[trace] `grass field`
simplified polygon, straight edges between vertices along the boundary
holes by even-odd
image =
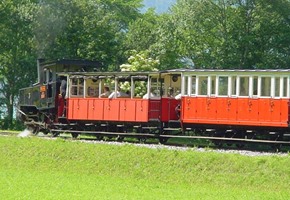
[[[122,145],[90,144],[78,142],[65,141],[61,139],[53,140],[47,140],[36,138],[0,137],[0,193],[1,199],[132,199],[265,199],[290,199],[290,156],[266,156],[252,157],[235,154],[224,154],[212,152],[181,151],[162,149],[151,149],[129,145]]]

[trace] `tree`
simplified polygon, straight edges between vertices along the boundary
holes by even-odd
[[[31,1],[25,1],[5,0],[0,2],[1,17],[0,26],[1,31],[0,34],[1,41],[0,56],[0,105],[3,106],[1,110],[5,110],[5,114],[1,117],[5,117],[5,125],[1,128],[11,128],[14,111],[13,107],[17,102],[18,90],[24,86],[34,82],[36,77],[36,71],[34,67],[35,59],[32,42],[32,30],[31,24],[34,19],[33,14],[35,11],[35,4]]]
[[[157,15],[153,9],[149,9],[149,10],[136,20],[134,22],[130,23],[128,32],[126,35],[126,39],[124,43],[128,51],[135,50],[138,52],[145,51],[151,56],[159,60],[161,64],[158,69],[176,68],[180,66],[180,62],[179,57],[176,50],[177,44],[173,42],[174,40],[174,33],[176,29],[173,24],[171,18],[171,14],[165,14]]]
[[[289,0],[280,0],[274,4],[272,1],[256,0],[232,0],[228,1],[224,0],[179,0],[176,5],[172,8],[172,20],[176,28],[174,42],[178,44],[178,50],[179,54],[193,61],[196,67],[203,68],[255,68],[259,67],[270,68],[277,67],[282,68],[289,65],[289,29],[289,21],[286,12],[290,13]]]
[[[37,43],[42,44],[43,38],[47,38],[46,45],[39,45],[41,47],[47,47],[42,51],[43,56],[50,59],[61,58],[74,58],[97,60],[103,63],[104,69],[112,68],[113,69],[125,60],[123,53],[122,41],[127,30],[129,22],[134,20],[139,14],[138,10],[141,6],[141,0],[131,0],[127,1],[121,0],[112,1],[108,0],[104,1],[98,0],[76,0],[70,1],[66,0],[58,1],[43,1],[44,3],[40,4],[40,8],[38,14],[38,19],[47,19],[45,20],[38,20],[36,24],[38,34],[36,38]],[[49,27],[46,26],[47,22],[46,20],[48,20]]]
[[[138,53],[136,50],[132,50],[131,53],[130,57],[128,59],[128,63],[126,64],[122,64],[120,67],[121,71],[157,71],[160,64],[160,61],[156,59],[149,57],[149,52],[147,51],[143,51]]]

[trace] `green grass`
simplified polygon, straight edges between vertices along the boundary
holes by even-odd
[[[289,187],[290,183],[290,156],[269,156],[251,157],[234,154],[222,154],[211,152],[180,151],[161,149],[149,149],[129,145],[115,146],[103,144],[89,144],[78,142],[65,141],[61,139],[53,140],[34,138],[0,137],[0,193],[1,199],[289,199],[290,195]]]

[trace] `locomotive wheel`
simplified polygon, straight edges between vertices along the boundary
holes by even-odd
[[[159,143],[161,144],[165,144],[168,140],[168,138],[159,138]]]
[[[56,137],[60,134],[57,132],[51,132],[52,136],[52,137]]]
[[[77,138],[79,134],[77,133],[71,133],[73,139],[76,139]]]
[[[33,135],[37,135],[39,131],[39,127],[35,126],[36,127],[33,127],[31,132],[32,132]]]

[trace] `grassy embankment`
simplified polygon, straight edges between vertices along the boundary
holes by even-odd
[[[65,141],[61,139],[53,140],[46,140],[34,138],[0,137],[0,193],[1,199],[167,199],[290,199],[290,156],[268,156],[252,157],[233,154],[223,154],[211,152],[180,151],[161,149],[149,149],[127,145],[117,146],[102,144],[93,144]]]

